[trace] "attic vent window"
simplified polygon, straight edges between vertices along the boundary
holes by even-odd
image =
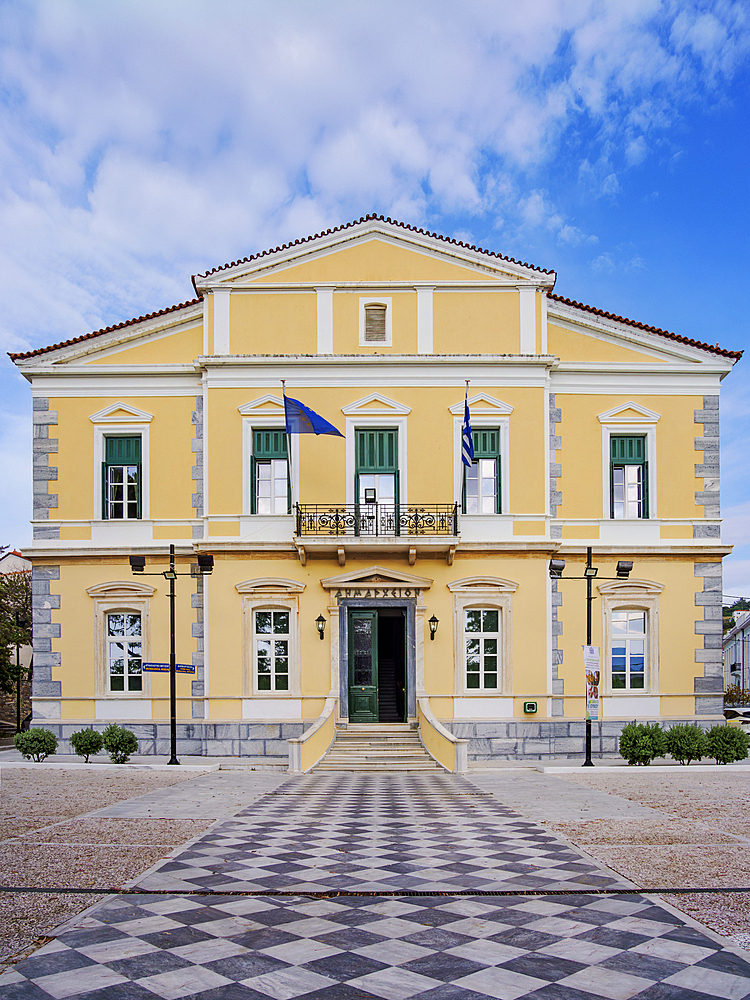
[[[365,306],[365,343],[386,343],[386,306],[382,304],[371,304]]]

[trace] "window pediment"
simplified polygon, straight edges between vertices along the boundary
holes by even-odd
[[[596,586],[600,594],[610,597],[625,597],[630,598],[640,596],[658,595],[663,591],[664,585],[654,581],[634,579],[622,580],[604,581]]]
[[[281,594],[291,595],[302,593],[306,585],[300,581],[284,578],[263,577],[249,580],[235,585],[237,592],[244,595]]]
[[[472,415],[476,415],[480,414],[497,416],[510,415],[513,411],[514,407],[483,392],[474,395],[468,398],[468,404]],[[463,416],[465,401],[461,400],[449,408],[449,412],[455,416]]]
[[[145,411],[123,402],[117,402],[92,414],[89,418],[92,423],[135,423],[139,424],[150,423],[153,419],[153,415]]]
[[[130,581],[113,581],[95,585],[87,589],[88,595],[93,598],[117,599],[122,598],[140,598],[151,597],[156,592],[154,587],[140,582]]]
[[[507,579],[491,576],[475,576],[461,579],[447,584],[448,589],[453,593],[464,595],[469,595],[473,593],[480,593],[484,595],[490,593],[505,594],[514,593],[517,589],[519,583]]]
[[[238,407],[239,413],[244,416],[258,414],[269,414],[275,416],[283,416],[284,412],[284,404],[282,398],[271,394],[267,394],[263,396],[248,402]]]
[[[411,412],[411,408],[376,392],[343,407],[341,412],[349,416],[360,414],[381,415],[407,415]]]
[[[660,418],[660,414],[632,401],[630,401],[602,413],[598,415],[598,420],[602,423],[615,424],[619,423],[626,424],[655,424]]]

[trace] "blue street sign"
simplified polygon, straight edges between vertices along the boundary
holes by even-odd
[[[158,663],[144,662],[141,667],[144,671],[155,672],[169,672],[170,668],[169,663]],[[176,664],[176,672],[185,673],[195,673],[195,667],[191,665]]]

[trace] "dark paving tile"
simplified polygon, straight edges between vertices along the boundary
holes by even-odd
[[[162,950],[115,961],[108,961],[104,963],[107,967],[131,980],[136,980],[179,969],[191,967],[191,963],[167,951]]]
[[[344,952],[340,954],[334,955],[308,963],[304,967],[320,975],[343,982],[373,973],[388,967],[387,963],[376,961],[370,958],[352,953]]]
[[[25,981],[3,986],[2,993],[3,1000],[50,1000],[50,995],[32,982]]]
[[[63,950],[40,955],[33,955],[21,962],[17,967],[17,971],[30,979],[34,979],[59,973],[96,965],[94,961],[75,951],[69,950]]]
[[[500,968],[525,975],[556,982],[585,968],[584,964],[552,956],[535,953],[515,958],[502,964]]]
[[[531,951],[548,946],[559,940],[554,935],[521,927],[514,927],[488,937],[488,939],[506,945]],[[534,919],[539,919],[537,914]]]
[[[271,956],[255,952],[247,952],[235,956],[202,963],[202,967],[206,968],[218,974],[237,981],[243,980],[273,972],[285,967],[289,964]]]
[[[695,968],[705,968],[748,979],[750,993],[750,963],[729,951],[721,950],[707,957],[696,964]]]
[[[299,940],[299,937],[276,928],[270,928],[260,931],[250,931],[237,935],[231,936],[234,942],[252,950],[256,951]]]
[[[668,984],[662,983],[658,983],[637,994],[637,1000],[707,1000],[708,994],[691,990],[684,987],[678,987]]]
[[[166,949],[213,940],[213,936],[203,932],[193,927],[177,927],[177,928],[146,934],[139,935],[140,939],[159,949]]]
[[[361,928],[355,927],[345,930],[337,930],[331,933],[317,935],[316,940],[334,947],[350,951],[381,943],[387,939],[383,936],[373,933]]]
[[[605,960],[601,963],[603,967],[657,981],[663,980],[680,971],[685,966],[681,963],[675,962],[639,953],[624,951]]]
[[[431,928],[403,937],[404,941],[433,949],[443,951],[471,942],[476,939],[469,936],[439,928]]]
[[[479,963],[455,956],[437,953],[402,964],[400,967],[421,975],[446,982],[451,982],[481,970],[486,967]]]
[[[605,926],[600,926],[576,936],[580,939],[623,950],[629,949],[650,939],[646,936],[617,929],[612,929]],[[617,919],[615,914],[612,919]],[[705,942],[705,937],[701,938]]]

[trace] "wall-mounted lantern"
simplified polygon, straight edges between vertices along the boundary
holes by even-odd
[[[428,621],[429,626],[430,630],[430,639],[434,640],[438,627],[439,621],[434,614]]]
[[[321,615],[319,615],[316,620],[316,624],[319,634],[320,641],[324,639],[325,628],[326,624],[326,619]]]

